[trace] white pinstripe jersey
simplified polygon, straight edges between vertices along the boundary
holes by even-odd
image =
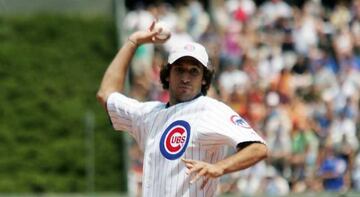
[[[118,93],[112,93],[109,97],[107,103],[107,107],[113,126],[117,130],[121,130],[128,131],[135,139],[144,152],[143,181],[143,197],[157,197],[162,196],[171,197],[204,196],[208,197],[214,196],[218,183],[218,179],[211,179],[206,185],[204,189],[200,189],[202,181],[201,179],[190,185],[190,177],[186,173],[186,167],[180,158],[199,160],[211,163],[215,163],[225,157],[224,145],[235,147],[241,142],[254,141],[258,141],[264,143],[263,139],[252,129],[248,125],[243,119],[227,106],[221,102],[205,96],[201,96],[191,101],[177,104],[167,108],[165,103],[157,102],[146,102],[142,103]]]

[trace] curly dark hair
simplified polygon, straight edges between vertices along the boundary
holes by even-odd
[[[205,80],[205,84],[202,85],[201,89],[201,93],[204,95],[206,95],[208,90],[210,87],[214,73],[214,71],[204,67],[204,72],[203,79]],[[160,78],[163,88],[167,90],[169,87],[169,83],[166,79],[169,77],[172,66],[171,64],[165,64],[161,69],[160,74]]]

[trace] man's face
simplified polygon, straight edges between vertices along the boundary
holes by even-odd
[[[188,101],[192,99],[200,93],[202,84],[205,84],[205,81],[203,79],[204,71],[204,67],[198,61],[193,58],[189,57],[183,57],[173,63],[170,72],[169,79],[168,77],[169,83],[170,105],[172,105],[182,102]]]

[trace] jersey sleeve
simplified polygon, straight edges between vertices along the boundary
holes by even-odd
[[[121,130],[125,131],[132,132],[137,129],[133,127],[133,121],[135,121],[140,114],[138,109],[141,107],[141,103],[134,99],[129,98],[121,94],[116,92],[117,93],[113,93],[108,97],[107,104],[107,110],[114,129],[117,130]]]
[[[147,138],[147,134],[148,130],[147,124],[144,124],[144,117],[146,117],[146,114],[150,113],[160,107],[161,109],[162,105],[160,102],[140,102],[134,99],[127,97],[124,95],[117,92],[112,94],[108,97],[107,104],[107,110],[114,129],[116,130],[127,131],[137,142],[142,150],[144,150],[144,144]]]
[[[261,136],[256,132],[253,129],[247,122],[229,107],[222,103],[220,102],[213,104],[209,107],[209,111],[201,119],[199,130],[202,140],[202,144],[207,145],[215,145],[221,146],[225,144],[231,146],[235,148],[241,143],[248,142],[255,142],[266,143]]]

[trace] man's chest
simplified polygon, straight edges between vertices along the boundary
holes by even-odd
[[[160,120],[156,125],[148,127],[148,135],[145,144],[145,151],[150,154],[147,156],[157,156],[157,159],[175,160],[181,158],[187,150],[199,144],[197,132],[197,126],[196,122],[193,117],[178,115],[180,116],[167,117],[166,119]]]

